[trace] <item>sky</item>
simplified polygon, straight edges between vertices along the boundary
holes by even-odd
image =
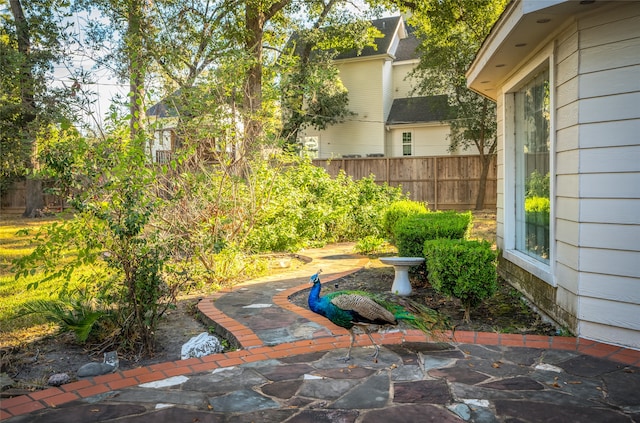
[[[59,86],[71,87],[74,83],[74,72],[78,69],[88,72],[91,83],[81,84],[78,95],[86,95],[92,104],[88,105],[82,118],[90,127],[102,126],[106,119],[113,99],[117,97],[126,98],[128,91],[128,84],[122,84],[116,79],[111,71],[103,67],[96,67],[95,54],[88,47],[84,47],[86,28],[90,20],[105,20],[96,12],[90,14],[82,12],[74,14],[70,20],[73,25],[73,29],[78,41],[75,51],[68,57],[70,65],[60,64],[54,66],[54,85]]]

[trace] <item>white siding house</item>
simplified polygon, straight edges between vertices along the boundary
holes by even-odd
[[[354,52],[342,54],[335,59],[341,79],[349,94],[349,109],[356,114],[345,121],[322,130],[307,128],[301,131],[302,142],[309,141],[317,149],[317,158],[383,156],[394,157],[406,155],[448,155],[450,126],[443,122],[447,108],[446,103],[436,102],[442,109],[435,113],[431,110],[411,110],[411,118],[403,118],[396,110],[407,110],[402,103],[410,97],[416,82],[408,76],[419,61],[415,51],[419,41],[407,30],[402,16],[373,20],[372,24],[385,36],[376,40],[376,48],[367,47],[359,55]],[[411,150],[407,149],[407,137],[411,138]],[[425,100],[430,97],[417,97]]]
[[[483,44],[467,74],[468,83],[471,88],[497,102],[498,132],[497,242],[502,254],[499,267],[501,275],[524,292],[543,311],[581,337],[640,350],[640,1],[513,0],[508,6]],[[547,196],[548,211],[534,211],[533,202]]]

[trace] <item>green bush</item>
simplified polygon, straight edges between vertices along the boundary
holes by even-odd
[[[384,233],[389,239],[392,239],[394,225],[401,219],[416,214],[427,213],[428,211],[426,203],[418,202],[410,200],[403,200],[392,203],[384,212],[382,225]]]
[[[398,255],[404,257],[422,257],[424,245],[425,241],[441,238],[458,239],[463,239],[468,236],[473,218],[471,212],[460,213],[453,211],[444,211],[415,214],[401,219],[393,226],[393,237],[398,249]]]
[[[533,223],[539,225],[545,226],[549,224],[550,206],[550,202],[549,198],[541,197],[531,197],[525,199],[525,205],[526,221],[529,223]]]
[[[381,251],[386,243],[384,239],[374,236],[370,235],[358,240],[354,248],[356,252],[362,254],[371,255]]]
[[[444,295],[458,298],[465,308],[464,320],[470,322],[470,312],[471,308],[478,306],[483,300],[492,296],[497,289],[497,273],[496,269],[497,253],[491,249],[491,244],[486,241],[450,239],[427,240],[424,244],[424,252],[429,281],[435,290]]]
[[[272,163],[266,163],[257,169],[253,191],[262,204],[254,218],[254,223],[248,232],[242,245],[246,250],[254,252],[281,251],[295,251],[308,246],[318,246],[330,242],[354,241],[369,236],[378,237],[382,235],[382,221],[384,212],[390,204],[403,198],[402,189],[376,183],[373,177],[365,178],[355,181],[343,172],[332,178],[324,169],[312,165],[311,160],[299,159],[286,166],[276,166]]]

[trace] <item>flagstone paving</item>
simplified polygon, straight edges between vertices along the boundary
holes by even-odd
[[[412,422],[640,422],[640,352],[577,338],[457,332],[454,337],[433,339],[417,331],[392,331],[374,335],[382,347],[377,362],[371,359],[372,348],[366,336],[358,337],[351,362],[342,361],[349,343],[349,333],[322,318],[285,300],[291,293],[305,287],[311,274],[323,268],[323,281],[329,282],[365,266],[367,259],[351,253],[351,244],[341,244],[306,252],[312,261],[301,269],[274,277],[260,279],[202,301],[199,309],[222,331],[234,336],[239,350],[195,359],[179,360],[82,380],[25,396],[2,400],[0,404],[0,419],[11,423],[104,422],[361,422],[365,423]]]

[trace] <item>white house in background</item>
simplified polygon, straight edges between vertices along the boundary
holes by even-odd
[[[169,105],[167,99],[152,106],[146,111],[146,115],[155,125],[153,138],[150,143],[149,148],[149,152],[152,162],[162,164],[168,163],[171,159],[174,152],[179,148],[180,144],[176,134],[175,128],[177,123],[177,114],[174,107]]]
[[[222,105],[209,115],[198,116],[200,133],[193,135],[198,137],[198,147],[202,158],[211,161],[216,161],[221,153],[228,157],[235,156],[237,150],[240,146],[240,142],[234,134],[241,134],[244,128],[240,114],[228,105]],[[146,111],[146,115],[153,129],[154,134],[148,147],[150,156],[152,162],[161,164],[168,163],[176,152],[182,145],[182,141],[177,135],[176,131],[179,113],[175,100],[180,94],[176,92],[161,101],[155,104]]]
[[[349,109],[356,114],[342,123],[333,125],[322,131],[308,128],[301,132],[301,141],[309,148],[315,150],[317,158],[384,156],[391,157],[429,155],[448,155],[450,125],[443,122],[448,112],[446,98],[441,96],[409,98],[415,81],[407,77],[418,62],[417,52],[418,40],[406,26],[401,16],[372,20],[372,24],[385,36],[376,40],[376,48],[366,47],[359,55],[354,51],[339,55],[335,60],[341,79],[349,94]]]
[[[497,102],[498,132],[497,243],[502,253],[499,266],[500,274],[525,293],[542,310],[583,338],[640,349],[640,1],[514,0],[509,4],[480,49],[467,74],[468,86]],[[532,212],[532,203],[524,204],[527,197],[539,197],[546,191],[550,206],[549,220],[532,221],[543,213]],[[543,176],[549,176],[549,188],[545,190]],[[543,182],[534,188],[532,181]]]

